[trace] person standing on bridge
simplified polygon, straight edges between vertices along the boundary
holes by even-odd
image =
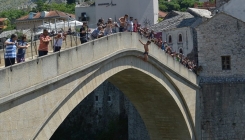
[[[87,38],[88,28],[87,30],[88,27],[86,22],[83,22],[83,24],[80,29],[80,40],[81,44],[86,43],[88,41]]]
[[[6,47],[5,54],[5,67],[10,66],[15,64],[16,55],[17,41],[17,36],[16,34],[12,34],[9,40],[8,38],[5,42]]]
[[[119,32],[124,32],[126,28],[127,31],[127,28],[128,16],[126,13],[125,16],[119,18],[120,25],[119,30]]]
[[[46,29],[44,29],[43,32],[44,33],[40,35],[40,42],[38,51],[39,57],[43,56],[48,54],[48,47],[49,43],[51,40],[51,39],[48,34],[48,30]]]
[[[64,37],[62,33],[58,33],[54,38],[54,41],[55,43],[53,47],[55,48],[53,48],[54,52],[56,52],[60,51],[60,50],[62,46],[63,40],[65,40],[65,35]]]
[[[144,44],[140,39],[139,41],[144,47],[145,52],[143,53],[144,57],[140,56],[138,56],[139,58],[146,62],[147,61],[148,61],[149,47],[148,46],[152,43],[149,41],[148,40],[146,44]]]
[[[29,46],[29,44],[25,41],[27,40],[26,35],[22,35],[20,43],[19,41],[17,47],[18,48],[17,55],[17,59],[16,57],[17,63],[24,62],[25,62],[25,56],[26,50]]]

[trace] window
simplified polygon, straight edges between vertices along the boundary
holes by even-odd
[[[230,64],[231,66],[230,60],[230,56],[221,56],[222,62],[222,70],[230,70],[231,68],[231,67]]]
[[[183,52],[182,47],[180,50],[179,48],[179,53],[183,54]]]
[[[179,42],[182,42],[182,34],[179,34],[179,40],[178,38]]]
[[[111,101],[111,96],[108,96],[108,101]]]
[[[168,43],[172,43],[172,38],[170,34],[168,38]]]
[[[98,101],[98,96],[95,96],[95,101]]]

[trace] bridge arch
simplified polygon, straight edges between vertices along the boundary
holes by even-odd
[[[156,67],[156,63],[153,59],[147,63],[141,60],[136,57],[137,52],[131,52],[123,53],[99,64],[96,68],[95,66],[92,74],[91,72],[87,78],[82,77],[72,90],[68,91],[67,97],[62,102],[58,103],[51,113],[47,117],[40,127],[36,131],[32,139],[49,139],[66,117],[83,99],[107,79],[124,93],[134,105],[143,119],[151,139],[162,139],[166,138],[187,139],[195,139],[194,133],[193,122],[187,107],[178,87],[174,84],[165,72]]]
[[[79,102],[104,81],[108,79],[126,93],[126,96],[132,96],[117,81],[116,75],[120,74],[124,74],[130,71],[146,77],[154,82],[154,85],[159,85],[160,93],[167,92],[158,99],[170,98],[169,99],[177,111],[172,112],[168,111],[171,113],[177,112],[181,123],[175,124],[177,126],[172,128],[181,128],[177,125],[183,124],[183,129],[188,128],[187,132],[182,131],[187,137],[187,133],[192,139],[198,139],[200,131],[200,125],[196,119],[198,108],[197,104],[199,87],[197,85],[197,79],[195,75],[178,62],[153,45],[150,46],[149,62],[144,62],[137,58],[138,55],[142,55],[143,49],[142,44],[139,43],[139,39],[145,40],[135,33],[120,33],[114,35],[102,38],[91,42],[40,58],[0,70],[0,124],[7,127],[0,127],[0,137],[11,139],[46,139],[50,138],[57,128],[70,112]],[[155,122],[152,118],[158,118],[161,124],[164,118],[160,119],[163,114],[146,119],[144,110],[140,102],[135,101],[129,97],[145,122],[147,128],[152,139],[157,139],[168,136],[159,132],[165,132],[165,128],[157,124],[153,126],[151,121]],[[22,79],[21,83],[15,79]],[[197,130],[198,136],[196,136],[195,130]],[[165,126],[170,126],[170,124],[166,124]],[[180,134],[178,134],[172,137],[176,137]],[[151,99],[150,97],[145,99]],[[150,95],[151,93],[145,94]]]

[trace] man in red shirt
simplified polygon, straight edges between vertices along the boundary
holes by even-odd
[[[43,30],[43,34],[41,34],[39,40],[40,38],[40,42],[38,50],[39,57],[43,56],[48,54],[48,47],[49,43],[51,40],[51,39],[48,35],[48,31],[49,30],[45,29]]]

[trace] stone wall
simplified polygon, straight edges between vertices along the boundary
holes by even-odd
[[[85,140],[98,139],[112,139],[116,137],[119,140],[123,140],[127,139],[132,140],[140,140],[138,139],[148,140],[150,139],[147,131],[143,121],[139,114],[131,102],[126,98],[122,92],[113,85],[107,81],[102,84],[91,93],[73,110],[56,131],[51,138],[51,140],[60,139],[81,139]]]
[[[245,75],[244,70],[245,60],[244,62],[245,57],[244,52],[245,54],[245,23],[233,17],[223,13],[219,13],[209,20],[205,22],[201,25],[197,27],[198,47],[198,56],[199,66],[202,66],[203,70],[200,74],[200,76],[211,77],[216,76],[214,77],[227,76],[239,77]],[[222,70],[222,65],[221,56],[230,56],[231,70]]]
[[[241,140],[245,139],[245,111],[244,113],[245,108],[244,103],[245,105],[245,82],[239,82],[233,83],[229,82],[217,83],[213,83],[216,81],[212,81],[212,83],[201,83],[202,91],[201,97],[202,103],[201,101],[202,112],[201,116],[202,116],[201,126],[202,132],[202,140]]]
[[[219,11],[224,12],[237,18],[240,19],[245,22],[245,15],[244,17],[245,11],[244,9],[245,5],[245,1],[243,0],[234,0],[230,1],[222,6],[218,8]]]
[[[230,1],[231,0],[216,0],[216,7],[219,7]]]
[[[129,106],[128,111],[128,140],[150,140],[150,138],[143,121],[140,115],[131,102],[128,102]]]

